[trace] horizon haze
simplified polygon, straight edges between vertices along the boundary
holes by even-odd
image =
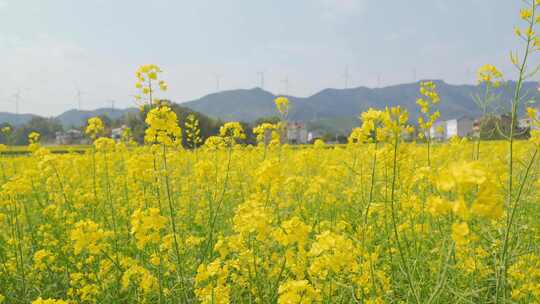
[[[164,71],[162,78],[168,82],[170,90],[163,97],[180,103],[198,98],[217,91],[262,87],[269,92],[302,97],[310,96],[326,88],[377,87],[414,82],[420,79],[441,79],[452,84],[474,84],[476,68],[486,63],[493,63],[510,79],[514,77],[508,58],[509,51],[518,46],[518,41],[512,33],[513,26],[519,22],[519,16],[507,12],[520,10],[520,1],[459,0],[452,2],[423,0],[414,2],[361,0],[318,0],[255,2],[244,0],[221,2],[207,0],[191,1],[158,0],[149,2],[120,0],[116,1],[95,0],[76,3],[68,0],[0,0],[0,63],[6,72],[0,74],[0,112],[15,112],[14,94],[20,92],[20,112],[51,116],[78,107],[77,90],[81,92],[81,110],[110,107],[112,99],[121,109],[134,105],[131,95],[135,93],[135,71],[140,64],[157,63]]]

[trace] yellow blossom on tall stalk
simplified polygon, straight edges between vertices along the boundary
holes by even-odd
[[[407,124],[408,120],[408,112],[399,106],[395,106],[397,107],[386,108],[382,115],[382,127],[378,136],[387,140],[391,143],[395,143],[401,140],[406,133],[411,133],[412,127]]]
[[[207,138],[204,144],[204,146],[206,149],[213,150],[218,150],[224,147],[225,147],[225,142],[223,138],[219,136],[211,136]]]
[[[289,99],[286,97],[280,96],[275,99],[274,102],[279,113],[282,118],[282,119],[286,119],[287,115],[288,117],[289,109]]]
[[[167,146],[181,146],[182,131],[178,124],[176,113],[168,106],[159,106],[149,111],[145,120],[148,127],[145,131],[145,142],[150,144],[157,143]]]
[[[418,119],[419,127],[430,136],[428,133],[435,122],[440,116],[440,111],[432,111],[433,106],[439,105],[440,98],[436,90],[436,83],[429,81],[427,82],[420,82],[420,93],[423,97],[418,98],[416,102],[420,107],[420,111],[422,115]]]
[[[515,233],[515,226],[519,227],[524,218],[518,215],[523,212],[522,196],[524,185],[530,174],[538,152],[538,146],[534,147],[533,155],[521,161],[526,165],[522,176],[518,178],[516,174],[517,168],[516,163],[517,153],[515,146],[516,129],[518,124],[517,117],[522,109],[526,94],[523,87],[524,82],[539,72],[538,68],[530,67],[530,61],[534,54],[540,50],[540,38],[534,30],[540,21],[537,9],[540,4],[538,0],[524,1],[525,5],[520,14],[524,28],[516,27],[516,35],[523,41],[523,50],[521,56],[516,52],[511,52],[510,59],[518,74],[512,98],[509,105],[510,121],[509,131],[502,135],[506,140],[508,148],[506,157],[507,163],[507,170],[505,176],[505,190],[507,211],[501,239],[501,244],[497,262],[503,267],[497,268],[495,297],[496,301],[506,302],[508,298],[508,268],[515,256],[519,256],[520,246],[516,245],[519,234]]]
[[[253,128],[253,133],[256,135],[257,143],[266,145],[270,144],[277,143],[279,144],[280,138],[280,136],[278,132],[279,127],[277,124],[267,123],[263,123]]]
[[[107,151],[112,151],[114,150],[116,146],[116,142],[113,139],[105,137],[101,137],[97,139],[96,139],[93,144],[96,150],[96,151],[100,151],[104,152]]]
[[[489,112],[494,104],[498,101],[499,95],[493,90],[500,87],[504,80],[501,72],[494,66],[490,64],[486,64],[478,69],[477,74],[478,83],[484,92],[480,94],[472,95],[473,99],[482,112],[482,116],[480,120],[479,130],[477,131],[476,138],[476,154],[475,158],[479,160],[480,154],[480,143],[485,123],[485,119],[489,116]]]
[[[382,126],[385,113],[386,112],[370,108],[359,116],[362,123],[361,127],[353,129],[348,139],[349,143],[363,143],[371,141],[376,142],[385,140],[384,133],[382,133]]]
[[[34,144],[39,142],[40,136],[40,134],[36,132],[31,132],[28,136],[28,140],[30,144]]]
[[[194,114],[189,114],[186,119],[185,125],[186,137],[186,141],[188,146],[194,149],[196,149],[200,146],[202,142],[201,135],[201,131],[199,125],[199,121]]]
[[[88,119],[87,126],[84,133],[91,137],[89,138],[95,139],[100,136],[103,132],[105,128],[103,121],[98,117],[95,117]]]
[[[431,152],[432,130],[434,127],[434,125],[441,115],[439,111],[432,109],[440,103],[440,98],[438,93],[436,89],[436,83],[429,81],[427,82],[420,82],[420,93],[422,97],[417,99],[416,104],[420,106],[420,112],[421,114],[418,118],[418,122],[420,130],[419,137],[422,138],[426,137],[427,143],[427,159],[428,167],[431,163]]]
[[[155,105],[160,105],[160,100],[155,97],[155,96],[158,91],[158,89],[163,92],[167,91],[168,86],[164,80],[159,79],[159,74],[163,72],[157,65],[153,64],[146,64],[141,66],[140,66],[136,72],[136,76],[137,80],[135,87],[139,90],[139,94],[135,96],[136,100],[144,103],[140,106],[148,105],[151,109]]]
[[[159,209],[155,208],[149,208],[148,210],[144,211],[137,209],[133,214],[131,218],[131,225],[132,227],[131,232],[134,236],[137,241],[137,245],[140,249],[144,249],[147,244],[151,244],[158,245],[161,240],[161,235],[162,231],[167,223],[167,219],[161,215]]]
[[[221,138],[223,138],[224,141],[226,145],[231,146],[238,142],[236,141],[242,140],[246,138],[243,127],[242,126],[239,122],[228,122],[224,124],[224,125],[220,127],[219,134]]]
[[[70,238],[73,243],[73,248],[76,255],[86,252],[89,254],[94,255],[102,253],[108,246],[106,239],[110,237],[112,233],[103,229],[96,223],[90,220],[84,220],[76,223],[74,229],[70,233]]]
[[[484,84],[489,85],[495,88],[499,87],[500,86],[502,81],[503,81],[503,76],[501,72],[494,66],[490,64],[486,64],[478,69],[477,74],[477,79],[479,84]]]
[[[41,135],[37,132],[32,132],[28,135],[29,149],[31,151],[36,151],[39,147],[39,142]]]

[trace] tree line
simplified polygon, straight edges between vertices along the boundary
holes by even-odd
[[[42,143],[54,144],[57,132],[65,131],[68,129],[76,129],[83,132],[87,125],[64,128],[58,119],[35,116],[25,124],[14,126],[7,123],[0,123],[0,144],[15,145],[28,145],[28,135],[32,132],[36,132],[40,134]],[[112,119],[106,115],[102,115],[98,116],[103,122],[105,126],[105,135],[110,137],[112,129],[124,126],[130,129],[132,138],[135,141],[142,144],[144,140],[144,133],[147,126],[145,120],[148,111],[148,107],[144,107],[141,111],[128,113],[124,116],[118,119]],[[200,138],[203,143],[208,137],[217,135],[224,121],[212,118],[208,116],[175,103],[171,103],[170,107],[176,114],[183,130],[185,131],[184,125],[189,115],[193,115],[198,122],[200,133]],[[280,120],[277,116],[259,119],[252,123],[244,122],[240,122],[246,134],[245,144],[256,144],[256,137],[252,131],[253,127],[264,122],[269,122],[274,123]],[[183,136],[183,144],[187,147],[186,136]]]

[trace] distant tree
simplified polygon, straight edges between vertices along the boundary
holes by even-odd
[[[8,123],[1,123],[0,126],[0,144],[4,144],[8,145],[12,144],[14,135],[14,130],[13,126]]]
[[[126,126],[131,130],[132,134],[134,140],[139,143],[143,143],[144,139],[144,134],[146,127],[144,120],[146,113],[138,112],[140,113],[129,113],[124,119]]]
[[[21,126],[17,127],[14,131],[14,138],[13,143],[16,145],[24,145],[28,144],[28,135],[32,132],[38,132],[41,136],[41,142],[49,143],[54,141],[57,132],[63,130],[62,126],[57,120],[49,118],[37,117],[33,117],[29,122]]]
[[[255,145],[257,144],[257,140],[256,136],[253,132],[253,129],[256,125],[245,122],[240,122],[241,125],[244,130],[245,136],[246,134],[246,138],[244,141],[245,144],[251,145]]]
[[[511,119],[510,114],[505,114],[498,116],[490,115],[483,117],[479,123],[480,127],[480,139],[485,140],[499,140],[504,138],[504,136],[510,133],[511,123]],[[519,129],[516,125],[514,130],[515,138],[526,138],[528,135],[528,131]]]
[[[180,125],[185,132],[184,124],[190,114],[193,114],[199,122],[200,134],[203,144],[207,138],[211,136],[217,135],[219,133],[219,129],[223,123],[222,121],[211,118],[201,113],[192,110],[175,103],[172,103],[171,106],[172,110],[176,113]],[[185,141],[186,137],[184,133],[183,142],[184,146],[187,147],[187,145]]]
[[[342,135],[334,133],[329,132],[325,132],[322,137],[321,139],[325,142],[337,142],[339,143],[340,136],[342,136]]]
[[[107,114],[103,114],[98,116],[104,124],[105,126],[105,128],[111,128],[113,125],[113,121]]]
[[[270,116],[268,117],[263,117],[258,119],[254,121],[252,125],[255,126],[261,125],[261,124],[265,123],[269,123],[276,124],[280,122],[281,121],[280,117],[276,116]]]
[[[184,124],[189,114],[193,114],[199,122],[200,134],[203,144],[208,137],[219,134],[219,129],[223,122],[209,117],[203,114],[174,103],[170,103],[171,108],[176,114],[181,128],[184,129]],[[146,116],[150,108],[148,105],[142,107],[141,111],[137,113],[130,113],[124,118],[122,118],[123,123],[131,130],[134,140],[141,144],[144,142],[144,133],[147,126],[145,122]],[[183,140],[184,147],[188,147],[185,141],[186,137],[184,133]]]

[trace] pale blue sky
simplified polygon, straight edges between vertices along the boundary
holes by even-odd
[[[15,111],[11,96],[20,88],[22,93],[21,111],[45,115],[55,115],[76,106],[75,91],[78,86],[83,92],[83,109],[91,109],[108,105],[107,100],[114,99],[120,108],[132,105],[129,95],[134,94],[135,70],[140,63],[156,63],[166,72],[162,75],[171,88],[166,97],[179,102],[195,99],[216,90],[216,75],[221,75],[220,89],[251,88],[259,85],[257,71],[265,71],[265,89],[278,94],[284,91],[283,78],[288,77],[290,95],[308,96],[328,87],[344,88],[344,70],[349,66],[350,86],[377,86],[379,74],[382,86],[436,77],[457,84],[474,82],[476,68],[485,63],[494,63],[509,75],[508,52],[519,47],[518,41],[513,35],[513,27],[519,23],[519,11],[523,2],[516,0],[203,0],[0,0],[0,111]]]

